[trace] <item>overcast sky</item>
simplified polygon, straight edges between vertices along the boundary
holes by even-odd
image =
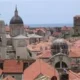
[[[14,14],[15,7],[17,4],[19,14],[22,18],[25,24],[48,24],[52,23],[50,24],[61,23],[73,23],[73,16],[78,15],[80,14],[80,0],[0,0],[0,12],[1,16],[0,14],[0,19],[2,19],[6,22],[4,23],[9,23],[10,20]]]

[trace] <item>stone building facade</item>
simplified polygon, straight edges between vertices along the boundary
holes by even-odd
[[[1,58],[5,59],[6,53],[6,34],[5,29],[5,25],[4,21],[1,20],[0,23],[0,58]]]
[[[33,57],[32,52],[31,54],[30,50],[28,50],[26,42],[27,37],[26,37],[24,33],[25,33],[24,30],[24,24],[22,19],[18,14],[17,6],[15,9],[14,16],[11,18],[9,28],[10,26],[10,34],[6,34],[5,28],[5,24],[4,21],[1,20],[0,23],[0,67],[3,71],[2,78],[4,78],[9,75],[13,77],[15,77],[16,80],[22,80],[22,76],[23,74],[24,68],[27,68],[30,64],[31,66],[31,62],[30,62],[32,59],[32,64],[35,59]],[[20,60],[22,63],[22,65],[21,65],[20,64]],[[22,71],[17,71],[19,69]],[[28,62],[26,61],[27,59],[28,61]],[[24,61],[25,59],[25,63]],[[21,67],[20,69],[20,65]],[[6,62],[7,61],[9,62]]]

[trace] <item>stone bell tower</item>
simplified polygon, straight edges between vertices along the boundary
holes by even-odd
[[[80,35],[80,15],[78,15],[74,17],[74,31],[75,35]]]
[[[24,33],[24,27],[22,18],[18,15],[17,5],[14,12],[14,16],[11,18],[10,23],[10,33],[11,37],[13,37],[17,36],[21,34],[23,35]]]

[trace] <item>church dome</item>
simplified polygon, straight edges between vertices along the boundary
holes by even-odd
[[[62,53],[68,54],[67,53],[68,49],[68,45],[66,41],[65,40],[60,38],[61,39],[58,39],[54,40],[51,47],[52,53],[53,54],[60,53],[60,52],[62,48]]]
[[[12,17],[11,21],[10,19],[10,24],[23,24],[23,21],[20,16],[15,16],[13,17]]]
[[[54,39],[53,44],[59,45],[62,44],[67,44],[65,40],[60,38],[55,40]]]
[[[23,24],[23,20],[22,19],[18,14],[17,8],[16,6],[15,13],[15,14],[10,21],[10,24]]]

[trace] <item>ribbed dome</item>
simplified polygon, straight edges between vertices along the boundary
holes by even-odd
[[[14,13],[14,15],[10,21],[10,24],[23,24],[23,20],[22,19],[18,14],[17,6]]]
[[[68,49],[68,45],[66,41],[65,40],[60,38],[61,39],[57,39],[53,41],[51,48],[53,53],[51,54],[55,54],[60,52],[60,49],[62,49],[62,52],[67,54]]]
[[[20,16],[13,16],[11,20],[10,19],[10,24],[23,24],[23,21]]]
[[[54,39],[53,44],[60,44],[58,45],[63,44],[67,44],[65,40],[60,38],[55,40]]]

